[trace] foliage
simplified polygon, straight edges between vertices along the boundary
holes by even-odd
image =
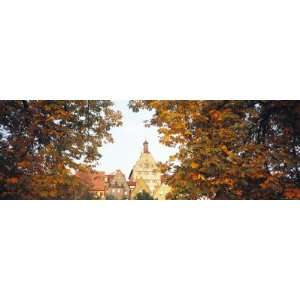
[[[299,161],[300,149],[299,145],[300,121],[300,101],[245,101],[162,101],[152,100],[146,101],[138,100],[130,102],[130,107],[137,112],[141,109],[146,109],[154,112],[152,118],[147,122],[147,126],[157,126],[160,136],[160,141],[167,146],[176,147],[177,153],[162,167],[162,171],[168,175],[168,184],[173,188],[167,196],[172,199],[199,199],[205,197],[212,199],[281,199],[299,197],[300,177]]]
[[[107,194],[106,196],[106,200],[117,200],[113,194]]]
[[[113,141],[110,131],[112,127],[121,125],[121,113],[113,110],[111,101],[0,101],[0,187],[0,199],[67,199],[86,196],[91,197],[85,188],[71,172],[91,165],[102,156],[98,150],[104,143]]]
[[[154,198],[147,192],[143,190],[143,191],[138,193],[135,197],[134,199],[137,200],[154,200]]]

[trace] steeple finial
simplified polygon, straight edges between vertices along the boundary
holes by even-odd
[[[144,148],[144,153],[149,153],[149,149],[148,146],[149,144],[146,139],[143,144]]]

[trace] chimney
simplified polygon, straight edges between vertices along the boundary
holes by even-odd
[[[145,140],[144,144],[143,142],[144,149],[144,153],[149,153],[148,145],[149,145],[147,141]]]

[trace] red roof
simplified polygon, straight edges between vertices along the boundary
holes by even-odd
[[[95,172],[88,171],[84,172],[78,172],[77,171],[76,176],[78,176],[82,182],[83,183],[89,186],[91,191],[104,191],[105,189],[105,173],[103,172]]]
[[[132,181],[127,181],[128,186],[136,186],[136,182]]]

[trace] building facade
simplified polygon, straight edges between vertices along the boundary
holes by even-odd
[[[135,188],[133,190],[131,193],[131,195],[130,199],[135,199],[135,198],[138,194],[143,192],[143,191],[151,195],[151,192],[149,188],[145,182],[142,178],[138,178],[140,179],[137,179]]]
[[[122,170],[116,170],[114,173],[106,176],[106,187],[107,185],[106,192],[106,198],[118,199],[120,200],[125,199],[129,199],[130,195],[130,189],[125,176],[121,171]]]
[[[143,144],[143,150],[140,156],[130,173],[129,178],[132,182],[133,181],[137,182],[138,179],[143,179],[143,180],[149,188],[151,195],[154,195],[154,193],[158,186],[160,186],[161,182],[161,173],[159,168],[154,158],[150,152],[149,149],[149,145],[147,141],[146,140]]]

